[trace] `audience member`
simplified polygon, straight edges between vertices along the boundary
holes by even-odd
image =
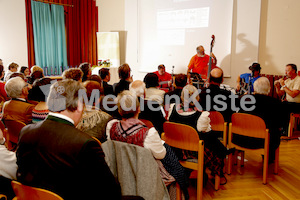
[[[90,81],[96,81],[97,82],[103,87],[101,78],[99,78],[101,77],[95,74],[93,75],[92,75],[87,79]]]
[[[124,90],[129,90],[129,85],[133,80],[131,76],[131,70],[128,64],[124,63],[126,64],[121,65],[118,69],[118,70],[120,81],[116,84],[115,85],[114,91],[116,96],[121,92]]]
[[[283,126],[281,117],[283,116],[282,104],[279,100],[269,96],[268,95],[271,89],[269,80],[265,77],[261,77],[254,82],[254,96],[256,101],[255,105],[254,110],[250,111],[240,110],[242,112],[258,116],[263,119],[270,134],[269,157],[269,162],[273,162],[275,158],[275,150],[279,147],[281,134],[280,130]],[[264,139],[246,137],[233,134],[234,143],[251,148],[262,148],[264,145]],[[276,112],[276,114],[273,113]]]
[[[0,90],[1,102],[3,102],[9,100],[9,97],[8,97],[6,92],[4,88],[5,87],[5,83],[4,83],[1,81],[0,82]],[[4,69],[3,65],[0,65],[0,81],[4,76]]]
[[[201,91],[200,98],[200,103],[203,109],[203,110],[210,111],[218,111],[223,115],[224,119],[226,122],[230,122],[232,113],[235,112],[234,109],[231,104],[231,100],[230,95],[234,95],[233,93],[227,90],[223,89],[220,88],[220,86],[223,82],[223,73],[222,69],[218,68],[216,68],[211,71],[209,81],[209,85],[206,89]],[[218,108],[222,107],[221,105],[217,104],[216,98],[215,98],[218,94],[218,96],[222,95],[223,101],[226,105],[226,109],[223,109],[225,111],[220,111],[221,109],[216,109],[217,106]],[[206,97],[209,96],[209,98]]]
[[[187,189],[188,183],[187,177],[185,176],[183,167],[179,163],[177,158],[170,147],[162,141],[158,133],[154,127],[149,128],[142,122],[138,118],[140,110],[140,105],[137,97],[135,93],[131,91],[125,90],[118,95],[117,100],[118,111],[122,117],[122,120],[115,119],[108,122],[106,131],[107,139],[115,140],[128,143],[133,144],[144,147],[150,150],[152,154],[156,159],[160,160],[166,169],[176,180],[179,184],[185,195],[188,197],[188,193]]]
[[[65,199],[94,199],[99,198],[99,194],[103,199],[121,199],[121,193],[120,188],[104,159],[104,154],[100,145],[90,136],[82,132],[75,128],[81,119],[84,105],[79,101],[79,90],[84,89],[81,83],[70,79],[55,82],[51,87],[47,102],[50,112],[48,116],[44,121],[24,127],[21,131],[17,152],[17,161],[18,165],[17,180],[23,184],[47,189],[56,193]]]
[[[44,70],[40,67],[36,65],[35,65],[31,67],[31,74],[35,73],[34,72],[38,71],[42,72],[42,73],[44,77]]]
[[[80,68],[83,73],[82,82],[86,81],[90,77],[92,73],[91,66],[90,64],[86,62],[87,63],[83,63],[79,65],[79,70]]]
[[[12,73],[9,77],[9,79],[16,77],[20,77],[26,82],[27,82],[25,78],[26,78],[24,74],[19,72],[16,72]]]
[[[165,93],[164,99],[165,103],[166,104],[170,105],[171,103],[175,103],[175,99],[175,98],[180,99],[182,90],[185,85],[186,87],[187,81],[187,75],[183,74],[179,74],[175,76],[175,89],[172,91],[168,91],[170,92]],[[167,97],[170,101],[166,102]],[[172,94],[174,98],[172,98],[172,96]]]
[[[3,137],[3,133],[1,129],[0,130],[0,164],[1,162],[0,169],[0,194],[2,194],[6,195],[9,199],[13,199],[13,197],[15,197],[11,184],[11,180],[16,180],[17,167],[16,160],[16,156],[15,152],[11,151],[8,150],[5,146],[5,138]]]
[[[30,75],[30,72],[28,67],[27,66],[23,66],[20,68],[20,72],[24,74],[25,76],[26,77]]]
[[[103,84],[104,93],[105,95],[114,94],[113,91],[113,86],[107,83],[110,81],[110,73],[108,68],[101,68],[99,71],[99,75],[102,80]]]
[[[205,157],[204,159],[205,165],[211,172],[212,177],[216,174],[223,177],[224,158],[226,158],[227,150],[224,146],[218,139],[216,135],[210,132],[211,128],[209,115],[210,113],[206,111],[202,111],[197,107],[199,107],[198,103],[199,99],[197,88],[191,85],[186,85],[183,89],[181,95],[182,103],[177,105],[171,103],[168,118],[169,121],[184,124],[191,126],[197,130],[199,134],[200,139],[204,140],[205,148]],[[193,154],[192,158],[197,157]]]
[[[5,85],[5,89],[8,95],[8,96],[12,98],[11,100],[4,103],[2,113],[4,122],[6,120],[13,120],[20,121],[26,124],[28,124],[32,122],[32,111],[35,105],[31,104],[27,102],[28,92],[30,85],[23,80],[23,79],[19,77],[16,77],[9,79]]]
[[[29,91],[28,100],[30,100],[38,102],[37,104],[32,111],[32,122],[35,123],[42,121],[48,116],[49,112],[46,101],[50,87],[51,83],[51,79],[49,78],[44,78],[46,77],[39,79],[35,80],[35,81],[32,86],[32,89]]]
[[[162,104],[164,100],[164,97],[165,91],[161,90],[157,88],[159,85],[158,81],[159,81],[158,77],[156,74],[152,73],[149,73],[144,77],[144,81],[146,85],[146,94],[145,99],[148,100],[156,101],[160,104]]]
[[[8,71],[9,72],[5,73],[4,80],[6,83],[10,77],[11,74],[15,72],[17,72],[19,65],[13,62],[8,66]]]
[[[154,74],[156,74],[158,76],[159,80],[159,88],[164,90],[166,92],[168,91],[171,85],[172,77],[170,73],[169,75],[169,73],[165,71],[165,66],[162,64],[158,66],[158,71],[155,71]]]
[[[65,70],[62,75],[62,79],[72,79],[76,81],[82,82],[83,74],[82,70],[78,68],[70,68],[66,70]]]
[[[81,131],[86,133],[99,139],[102,143],[106,141],[106,126],[108,122],[112,119],[112,116],[102,111],[97,107],[95,107],[95,103],[93,106],[87,104],[84,110],[83,115],[77,127]],[[85,81],[83,84],[86,89],[87,96],[89,102],[93,101],[93,97],[92,93],[94,90],[98,90],[99,92],[103,89],[99,83],[95,81]],[[95,101],[100,101],[96,99],[95,99]]]
[[[153,125],[160,135],[163,133],[163,124],[166,120],[164,111],[161,105],[155,101],[147,100],[145,100],[145,96],[146,90],[145,83],[139,80],[136,80],[131,83],[129,87],[129,90],[135,93],[139,100],[140,104],[142,104],[141,109],[139,116],[140,119],[144,119],[152,122]]]
[[[35,80],[39,79],[44,77],[44,73],[42,71],[38,70],[37,70],[33,72],[32,72],[29,78],[28,79],[28,83],[33,84]],[[38,69],[40,68],[35,68]]]

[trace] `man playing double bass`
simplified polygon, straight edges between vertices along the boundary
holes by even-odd
[[[196,48],[197,54],[192,57],[188,66],[187,74],[189,82],[190,82],[190,72],[196,73],[200,74],[202,79],[207,79],[208,67],[210,56],[206,54],[205,55],[205,50],[203,46],[201,45]],[[212,69],[215,68],[216,64],[217,64],[217,60],[214,54],[212,53],[211,52],[212,60]]]

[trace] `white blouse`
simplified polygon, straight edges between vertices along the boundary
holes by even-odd
[[[10,151],[4,146],[6,145],[0,145],[0,175],[9,179],[13,179],[16,180],[17,167],[16,160],[16,156],[15,152]]]
[[[153,127],[149,129],[149,130],[144,141],[144,147],[150,150],[155,159],[162,159],[164,158],[166,154],[166,150],[164,146],[163,147],[164,142],[160,137],[158,133],[154,127]],[[120,121],[116,119],[112,119],[114,120],[109,121],[107,125],[106,130],[107,139],[110,139],[110,130],[115,122],[119,122]]]

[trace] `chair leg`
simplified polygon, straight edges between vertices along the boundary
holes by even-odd
[[[275,152],[275,159],[274,163],[275,161],[274,165],[275,163],[274,168],[274,174],[278,174],[279,160],[279,147],[278,147]]]
[[[268,170],[268,165],[269,155],[267,154],[264,155],[263,168],[263,184],[267,184],[267,180]]]
[[[198,170],[197,177],[197,200],[202,200],[203,198],[203,166],[199,172]]]
[[[220,176],[216,175],[215,176],[215,189],[216,191],[219,190],[220,182]]]
[[[176,200],[181,200],[181,191],[180,187],[178,183],[176,183]]]
[[[228,167],[227,171],[228,169],[227,174],[229,174],[230,176],[232,169],[232,159],[233,155],[231,154],[229,154],[228,157]]]
[[[290,115],[290,118],[288,130],[288,137],[292,137],[294,129],[293,131],[294,128],[294,126],[295,120],[294,115],[292,112]]]
[[[245,153],[244,151],[241,151],[240,158],[241,156],[241,167],[244,167],[244,163]]]

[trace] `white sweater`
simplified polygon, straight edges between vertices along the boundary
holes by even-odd
[[[16,180],[17,167],[16,160],[16,156],[15,152],[9,151],[4,145],[0,145],[0,175],[9,179],[13,179]]]

